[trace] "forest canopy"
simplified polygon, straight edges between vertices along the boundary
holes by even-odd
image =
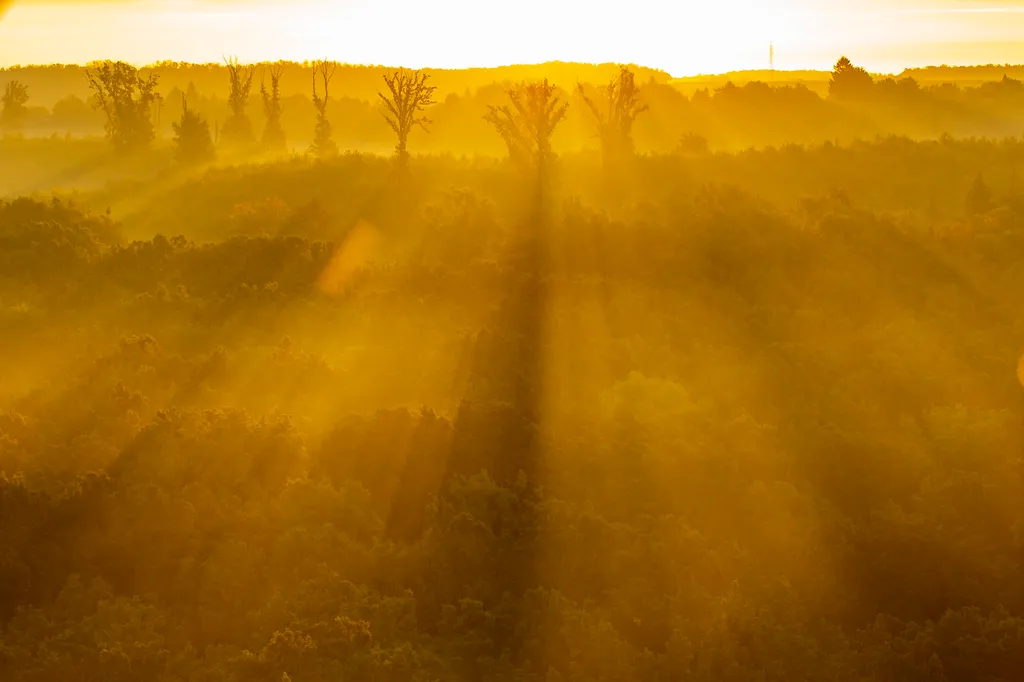
[[[1019,178],[1024,95],[1016,71],[976,68],[984,83],[937,85],[914,72],[888,79],[841,60],[819,89],[754,80],[687,92],[662,73],[624,65],[544,65],[464,72],[388,70],[332,63],[245,65],[229,57],[222,65],[30,67],[2,72],[18,122],[0,136],[0,681],[29,682],[625,681],[1010,682],[1024,674],[1024,312],[1024,189]]]

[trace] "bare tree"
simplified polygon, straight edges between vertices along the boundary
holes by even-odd
[[[228,102],[232,114],[224,121],[223,130],[225,141],[231,144],[244,144],[251,143],[254,138],[251,121],[246,114],[246,109],[250,96],[256,65],[244,65],[240,63],[237,57],[229,57],[224,59],[229,75],[230,87]]]
[[[313,63],[313,101],[317,116],[317,120],[310,152],[321,158],[338,153],[337,146],[333,139],[332,127],[327,117],[327,109],[329,98],[329,85],[337,69],[337,62],[322,60]],[[317,90],[318,78],[322,81],[323,97],[320,97]]]
[[[632,135],[633,124],[638,116],[648,110],[649,106],[640,103],[638,97],[640,89],[635,82],[635,74],[626,66],[620,66],[619,75],[600,90],[601,96],[600,100],[596,101],[587,95],[582,84],[577,84],[577,92],[589,110],[601,141],[602,149],[606,163],[614,162],[631,155],[634,149]]]
[[[266,84],[267,67],[263,69],[260,89],[266,121],[266,125],[263,135],[263,145],[276,150],[285,149],[285,136],[281,122],[282,109],[280,93],[280,80],[283,73],[283,66],[280,62],[269,66],[270,82],[269,90]]]
[[[506,90],[512,105],[490,106],[485,118],[501,136],[507,145],[510,157],[523,171],[535,175],[542,183],[554,156],[551,146],[551,138],[557,126],[565,119],[569,103],[562,103],[555,93],[556,89],[546,79],[542,82],[523,83]]]
[[[418,126],[427,131],[426,125],[433,122],[426,117],[418,114],[427,107],[435,103],[432,97],[436,87],[427,84],[430,75],[418,70],[412,72],[402,69],[390,74],[383,74],[383,78],[390,92],[390,97],[378,91],[379,98],[383,101],[385,109],[380,113],[399,138],[395,152],[400,165],[405,166],[408,160],[407,144],[409,135],[413,128]]]
[[[107,137],[117,149],[124,151],[148,146],[155,137],[151,114],[151,107],[156,98],[155,90],[158,78],[155,73],[143,78],[136,67],[124,62],[105,61],[91,65],[85,69],[90,88],[94,91],[93,100],[94,108],[103,110],[106,115],[106,129]]]

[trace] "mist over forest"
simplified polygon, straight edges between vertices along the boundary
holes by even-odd
[[[1024,66],[935,67],[872,75],[843,56],[831,72],[741,72],[679,79],[638,65],[554,63],[456,71],[297,63],[31,65],[0,70],[0,680],[14,682],[249,682],[406,681],[1008,682],[1024,679],[1024,448]]]

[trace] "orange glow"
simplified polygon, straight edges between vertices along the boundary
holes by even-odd
[[[64,2],[48,0],[14,1],[0,24],[0,65],[61,62],[77,63],[104,58],[124,59],[139,64],[165,59],[217,63],[225,53],[250,61],[330,57],[344,62],[456,68],[549,61],[631,62],[661,68],[678,75],[767,67],[769,42],[775,41],[777,69],[829,68],[838,54],[847,54],[873,71],[893,72],[909,66],[937,63],[1024,62],[1024,44],[1018,39],[1024,28],[1024,5],[1016,2],[968,3],[952,0],[913,0],[823,3],[801,0],[765,3],[754,0],[725,0],[720,3],[637,0],[624,16],[619,6],[603,2],[520,0],[514,13],[494,3],[446,0],[434,3],[309,0],[238,2],[219,0],[142,0],[115,2]]]

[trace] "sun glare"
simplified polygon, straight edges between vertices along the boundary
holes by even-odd
[[[0,682],[667,682],[1006,682],[1024,679],[1024,391],[1024,267],[1024,63],[1024,7],[974,0],[514,0],[0,0]]]
[[[1013,43],[1024,25],[1024,16],[1012,6],[966,7],[944,1],[931,5],[908,1],[892,3],[812,3],[804,0],[764,3],[753,0],[667,3],[643,0],[624,6],[603,2],[521,0],[512,7],[491,3],[445,0],[435,3],[332,2],[328,0],[265,1],[248,3],[207,0],[156,0],[130,3],[15,1],[0,24],[0,64],[84,61],[114,57],[140,64],[166,59],[200,62],[218,61],[224,53],[255,61],[279,59],[306,60],[325,56],[347,62],[459,68],[548,61],[630,62],[661,68],[678,75],[767,67],[769,42],[775,42],[777,68],[828,68],[839,52],[857,54],[860,62],[879,71],[935,61],[942,45],[953,43],[998,43],[1006,54],[1001,61],[1024,58],[1024,49]]]

